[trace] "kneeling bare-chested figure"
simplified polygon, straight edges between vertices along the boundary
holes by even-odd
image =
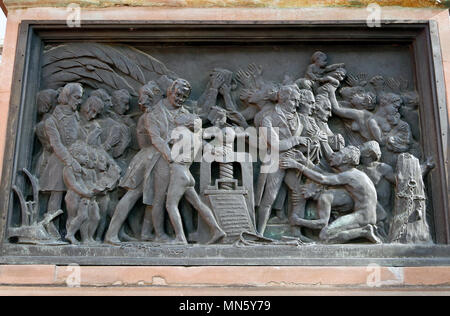
[[[353,146],[349,146],[333,154],[330,160],[330,166],[336,169],[339,173],[327,175],[311,170],[302,164],[291,158],[285,158],[280,163],[281,168],[286,169],[298,169],[304,173],[302,174],[317,183],[329,186],[342,186],[354,200],[354,204],[353,213],[342,216],[329,225],[323,228],[319,236],[321,240],[330,243],[344,243],[357,238],[366,238],[375,243],[381,243],[381,240],[374,234],[374,226],[377,220],[376,210],[377,206],[377,194],[374,184],[366,174],[355,167],[359,165],[360,153],[359,149]]]

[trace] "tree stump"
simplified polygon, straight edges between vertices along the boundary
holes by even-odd
[[[397,168],[394,212],[388,239],[391,243],[414,244],[420,243],[424,244],[433,242],[430,233],[428,224],[426,220],[426,201],[425,188],[422,176],[422,172],[419,160],[411,154],[403,153],[398,157]]]

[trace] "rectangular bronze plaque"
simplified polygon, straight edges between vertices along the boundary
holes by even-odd
[[[434,22],[413,21],[404,23],[386,21],[377,29],[360,22],[204,22],[121,22],[117,24],[94,21],[84,22],[80,28],[70,28],[60,21],[44,22],[26,21],[20,24],[2,181],[1,263],[115,265],[355,265],[374,263],[400,265],[444,265],[450,263],[450,238],[448,172],[448,118],[438,33]]]

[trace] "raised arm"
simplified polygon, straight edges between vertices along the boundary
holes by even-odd
[[[373,118],[368,121],[368,127],[370,132],[374,139],[375,140],[381,144],[379,145],[384,145],[384,142],[382,132],[377,121]]]
[[[329,65],[325,68],[325,72],[330,72],[335,70],[339,68],[343,68],[345,67],[345,63],[338,63],[340,64],[335,64]]]
[[[248,124],[246,120],[243,115],[239,112],[238,113],[236,105],[231,96],[231,93],[228,87],[228,90],[222,89],[223,87],[224,89],[226,85],[225,84],[222,86],[221,91],[224,90],[223,95],[225,102],[225,106],[226,108],[229,112],[229,118],[236,123],[245,128],[247,128]]]
[[[330,84],[335,87],[339,87],[340,85],[340,81],[330,76],[327,76],[318,80],[323,84]]]
[[[197,105],[201,110],[200,114],[202,118],[205,116],[207,116],[211,107],[215,106],[218,94],[218,89],[214,88],[207,88],[197,101]]]
[[[360,110],[348,108],[341,107],[339,103],[336,98],[335,92],[336,88],[331,85],[328,85],[329,98],[332,106],[332,113],[340,117],[353,120],[360,120],[362,116],[363,112]]]
[[[243,117],[247,120],[251,120],[254,119],[254,118],[259,111],[259,109],[254,105],[250,105],[242,111],[240,112]]]
[[[281,168],[286,169],[297,169],[301,171],[304,175],[313,181],[319,183],[319,184],[335,186],[340,185],[346,185],[346,180],[344,174],[325,175],[318,172],[314,171],[299,163],[293,159],[282,159],[280,165]]]
[[[201,109],[200,117],[204,120],[206,115],[206,119],[212,106],[216,105],[217,98],[219,91],[220,86],[223,84],[225,79],[221,73],[217,72],[212,74],[210,79],[204,92],[197,101],[197,104]]]
[[[337,185],[341,185],[345,184],[345,183],[342,178],[339,174],[333,175],[324,175],[308,168],[304,167],[303,172],[304,175],[313,181],[319,183],[319,184],[335,186]]]

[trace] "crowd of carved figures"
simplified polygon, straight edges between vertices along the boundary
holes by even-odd
[[[28,177],[34,185],[34,208],[38,204],[34,220],[25,219],[30,208],[26,195],[16,188],[22,206],[22,225],[10,228],[10,237],[16,237],[18,242],[44,244],[119,245],[126,242],[151,242],[161,244],[212,244],[231,243],[246,236],[269,244],[275,239],[297,239],[301,244],[362,242],[375,243],[432,243],[428,225],[424,178],[434,165],[432,160],[422,156],[420,145],[419,112],[420,97],[414,90],[413,84],[401,78],[388,78],[375,74],[352,74],[347,72],[345,64],[329,64],[327,54],[315,52],[305,72],[299,70],[297,79],[286,77],[283,83],[267,81],[262,65],[249,64],[234,72],[218,68],[211,70],[206,87],[198,100],[191,100],[191,84],[168,70],[154,71],[154,79],[146,82],[128,68],[128,74],[136,79],[106,79],[108,70],[119,73],[117,60],[107,62],[103,48],[95,56],[78,47],[78,61],[66,51],[44,65],[45,87],[36,97],[37,114],[35,156]],[[192,166],[192,160],[174,161],[172,151],[175,141],[172,133],[179,125],[191,130],[200,119],[203,128],[214,126],[226,134],[225,142],[205,132],[200,146],[214,157],[213,162],[200,162],[200,177]],[[276,138],[279,157],[275,172],[257,172],[272,161],[260,157],[255,161],[238,165],[233,160],[221,159],[228,153],[237,150],[234,141],[240,137],[249,140],[244,129],[254,126],[270,152]],[[138,60],[122,47],[115,52],[132,60]],[[273,232],[274,227],[283,228],[281,236]],[[141,71],[147,69],[141,60]]]

